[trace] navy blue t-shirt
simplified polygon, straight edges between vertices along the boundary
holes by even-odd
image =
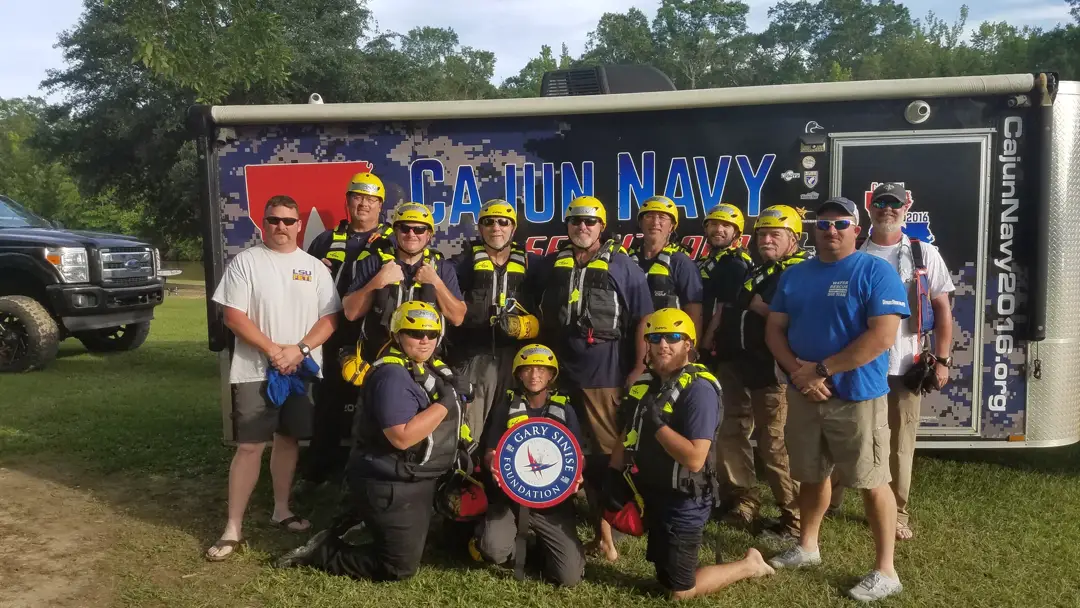
[[[715,390],[705,379],[695,379],[683,390],[673,407],[674,411],[669,426],[673,430],[689,440],[705,439],[715,442],[715,436],[722,417],[722,404]],[[712,500],[710,496],[693,498],[669,492],[645,493],[646,511],[651,507],[662,509],[666,515],[664,519],[681,526],[694,527],[704,526],[711,512]],[[670,457],[655,437],[655,430],[648,422],[644,428],[640,451],[636,458],[640,470],[661,458],[668,463]],[[670,478],[670,471],[665,471],[657,476],[666,480]]]
[[[637,327],[641,319],[653,312],[652,296],[644,273],[627,254],[617,253],[611,256],[608,275],[620,297],[621,314],[626,315],[629,321],[627,334],[623,339],[589,344],[586,338],[575,335],[570,336],[565,342],[548,344],[556,353],[560,366],[560,380],[578,388],[612,388],[624,386],[628,374],[635,364]],[[552,274],[557,253],[553,253],[539,261],[535,266],[537,271],[527,278],[526,289],[535,294],[536,302],[541,301],[542,293]]]
[[[358,261],[356,271],[349,293],[359,290],[371,280],[382,269],[382,263],[379,255],[373,254]],[[436,272],[451,293],[460,300],[462,296],[459,286],[456,272],[453,264],[445,259],[436,262]],[[401,266],[407,285],[413,282],[416,272],[423,263],[422,259],[414,264],[408,265],[398,260],[394,260]]]
[[[903,319],[909,316],[907,294],[899,275],[887,260],[858,251],[836,262],[825,262],[816,257],[790,267],[782,274],[769,310],[789,315],[787,338],[792,352],[801,360],[816,363],[840,352],[867,330],[870,317],[897,314]],[[886,395],[889,390],[887,379],[889,354],[887,349],[869,363],[855,370],[833,374],[834,396],[847,401],[863,401]]]
[[[373,440],[373,446],[389,446],[389,440],[385,438],[383,430],[407,423],[430,404],[430,399],[426,392],[414,381],[411,374],[405,367],[398,365],[382,365],[368,376],[362,389],[364,413],[363,418],[356,421],[356,425],[369,425],[362,430],[369,433]],[[355,451],[350,458],[350,474],[361,477],[382,478],[389,473],[384,466],[370,460],[373,453],[366,451]],[[378,453],[377,447],[373,452]]]
[[[692,260],[683,252],[677,251],[671,255],[671,276],[681,307],[693,303],[700,304],[703,300],[703,287],[699,270]],[[639,260],[638,264],[642,271],[646,273],[656,261],[656,258],[645,260],[643,251],[638,253]]]

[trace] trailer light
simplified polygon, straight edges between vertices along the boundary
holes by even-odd
[[[1026,440],[1026,436],[1023,434],[1013,434],[1008,436],[1008,442],[1022,442]]]
[[[82,283],[89,282],[89,271],[87,251],[83,248],[63,247],[45,248],[45,259],[56,267],[65,283]]]

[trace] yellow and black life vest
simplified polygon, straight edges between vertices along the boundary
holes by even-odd
[[[508,261],[501,267],[495,265],[482,243],[474,242],[471,249],[472,257],[472,286],[464,296],[467,308],[462,327],[467,328],[490,328],[494,318],[507,309],[508,303],[518,299],[527,268],[527,254],[516,245],[511,245]]]
[[[751,275],[744,284],[743,294],[746,299],[744,307],[749,304],[749,299],[763,290],[766,282],[771,277],[778,279],[783,271],[792,266],[810,259],[809,254],[803,250],[798,250],[791,255],[780,260],[759,265],[751,270]]]
[[[740,264],[748,271],[753,265],[752,259],[748,252],[740,246],[735,246],[712,252],[709,256],[698,261],[698,266],[702,281],[708,281],[712,279],[714,270],[719,266],[724,263],[736,262]]]
[[[364,319],[364,332],[367,337],[388,336],[392,314],[403,301],[421,301],[429,303],[442,313],[436,297],[436,291],[434,285],[422,283],[414,279],[393,283],[374,292],[371,309]],[[372,255],[378,255],[381,263],[379,267],[398,262],[395,253],[381,248],[364,250],[357,261],[359,262]],[[422,255],[422,264],[431,263],[438,272],[443,262],[443,254],[437,250],[425,248]]]
[[[647,281],[651,292],[654,310],[658,310],[662,308],[681,308],[682,303],[677,292],[677,287],[673,278],[673,257],[676,253],[681,252],[682,248],[675,244],[667,244],[653,259],[646,272]],[[632,250],[627,254],[640,266],[644,256],[643,251]]]
[[[610,265],[614,256],[625,255],[625,250],[613,239],[601,246],[590,262],[584,267],[578,267],[571,244],[564,245],[558,253],[554,265],[554,272],[542,297],[541,308],[543,315],[542,327],[547,331],[571,334],[586,338],[591,342],[617,340],[628,331],[626,316],[621,309],[618,293],[609,273]]]
[[[509,413],[507,421],[507,429],[511,428],[518,423],[528,419],[528,400],[522,391],[507,390],[509,406]],[[565,425],[567,421],[566,410],[568,406],[568,398],[549,389],[548,398],[542,410],[541,416],[557,420]]]
[[[391,480],[414,481],[437,478],[454,467],[459,455],[460,441],[471,441],[471,433],[464,421],[460,399],[449,406],[447,415],[431,433],[417,444],[405,450],[394,448],[370,415],[362,415],[369,406],[363,402],[371,396],[366,394],[361,401],[358,413],[358,424],[354,425],[355,449],[363,453],[374,469],[380,472],[381,476]],[[448,385],[453,381],[453,371],[439,359],[433,358],[428,364],[412,361],[396,347],[390,347],[386,355],[376,360],[372,367],[372,376],[380,368],[387,365],[403,366],[428,396],[428,405],[440,399],[436,374]],[[369,375],[367,386],[373,384]]]
[[[332,262],[330,269],[336,285],[342,275],[341,271],[349,261],[347,257],[347,245],[350,237],[356,233],[351,230],[348,220],[342,220],[331,234],[332,238],[328,251],[324,257]],[[392,227],[380,222],[371,232],[358,255],[382,239],[388,239],[393,233]],[[355,260],[353,260],[353,272],[355,277]]]
[[[643,438],[653,441],[652,437],[656,430],[645,414],[645,410],[653,399],[661,403],[665,422],[670,422],[682,392],[693,382],[699,379],[708,382],[715,392],[721,421],[723,416],[722,401],[722,390],[717,379],[703,364],[691,363],[684,367],[678,375],[663,384],[650,370],[642,374],[632,386],[620,406],[620,410],[629,413],[631,417],[624,428],[628,429],[623,445],[628,465],[634,473],[638,486],[654,490],[670,490],[693,497],[712,495],[715,499],[718,488],[714,465],[716,446],[712,442],[704,469],[695,473],[680,464],[661,447],[650,451],[649,458],[640,458]]]
[[[739,357],[739,351],[751,353],[771,365],[772,357],[765,341],[765,319],[748,308],[754,296],[765,291],[773,281],[778,281],[785,270],[810,258],[807,252],[799,250],[793,254],[778,261],[762,264],[752,269],[749,277],[740,292],[737,304],[737,310],[724,314],[721,320],[721,328],[717,338],[721,359],[734,359]]]

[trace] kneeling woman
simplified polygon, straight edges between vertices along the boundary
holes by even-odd
[[[690,363],[696,339],[695,323],[680,309],[664,308],[647,317],[645,328],[648,370],[632,387],[621,408],[630,416],[623,430],[622,441],[612,455],[608,480],[609,496],[623,494],[623,473],[628,469],[644,503],[643,519],[648,538],[646,559],[654,564],[659,582],[677,599],[685,599],[710,593],[741,579],[775,573],[752,547],[739,562],[697,568],[697,560],[704,529],[713,505],[715,484],[713,442],[721,415],[721,388],[704,366]]]
[[[505,431],[527,418],[546,417],[562,423],[581,442],[579,421],[567,398],[550,388],[558,373],[557,359],[550,348],[536,343],[520,348],[513,359],[512,372],[519,385],[518,389],[509,391],[492,409],[483,439],[486,465],[496,485],[499,478],[492,468],[497,446]],[[538,549],[543,552],[542,576],[559,585],[574,586],[582,580],[585,562],[584,549],[577,535],[574,505],[572,497],[552,507],[529,511],[528,527],[536,536]],[[479,527],[477,549],[484,559],[501,565],[514,556],[517,535],[519,507],[498,488],[488,491],[489,505],[483,521]]]
[[[362,520],[372,542],[356,546],[348,544],[337,535],[343,530],[325,530],[278,562],[278,566],[310,566],[335,574],[374,580],[403,580],[415,574],[421,561],[430,522],[437,478],[449,470],[456,458],[462,415],[450,370],[433,356],[443,323],[438,313],[429,303],[410,301],[402,303],[391,317],[392,346],[385,356],[375,362],[363,385],[353,448],[346,470],[347,506]]]

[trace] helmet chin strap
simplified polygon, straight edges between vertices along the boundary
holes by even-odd
[[[496,252],[500,252],[511,246],[512,242],[512,236],[507,240],[504,245],[500,247],[496,247],[492,245],[485,239],[483,239],[484,246]]]

